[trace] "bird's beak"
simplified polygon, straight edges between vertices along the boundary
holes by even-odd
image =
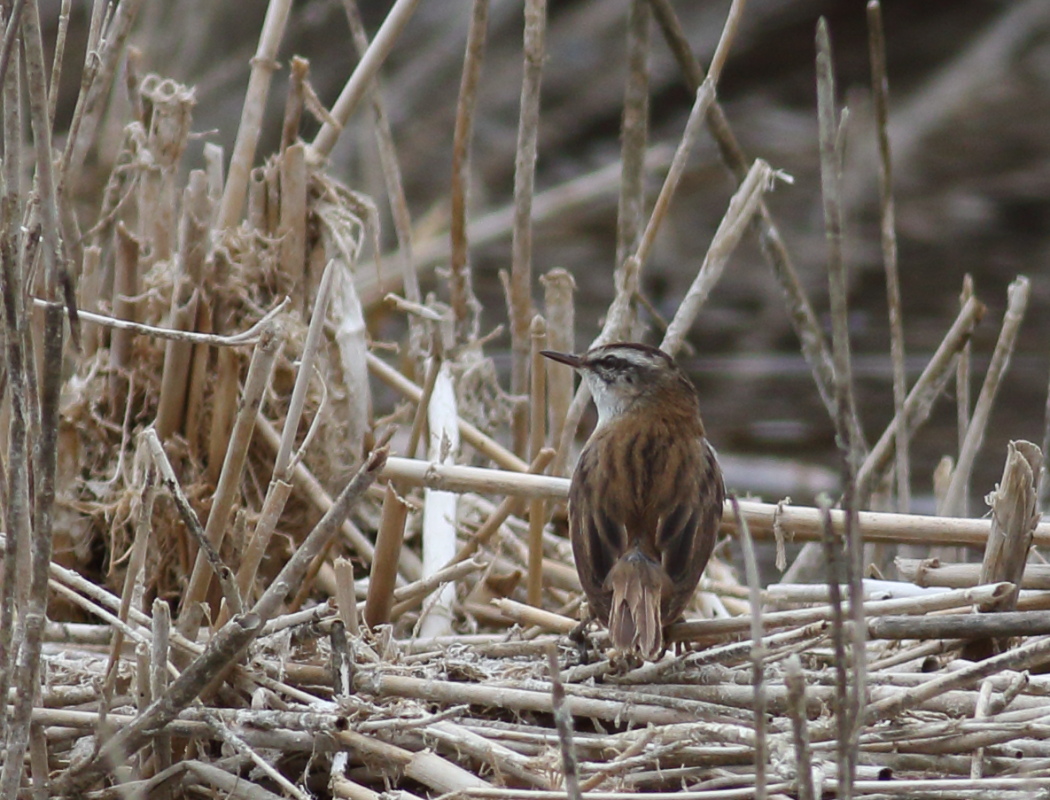
[[[581,356],[553,351],[543,350],[540,354],[550,359],[567,365],[575,369],[580,369],[582,364]]]

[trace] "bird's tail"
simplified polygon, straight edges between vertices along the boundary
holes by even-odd
[[[608,628],[613,646],[622,651],[633,652],[647,660],[656,660],[663,651],[663,626],[661,616],[662,597],[669,588],[670,580],[662,566],[635,548],[626,553],[614,564],[607,577],[607,584],[612,590],[612,601]]]

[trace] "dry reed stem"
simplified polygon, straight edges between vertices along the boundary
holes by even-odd
[[[199,558],[202,563],[206,563],[219,582],[228,606],[233,613],[239,614],[242,606],[241,597],[236,585],[232,571],[222,560],[217,550],[217,546],[209,539],[196,514],[185,495],[154,428],[147,428],[141,435],[149,451],[162,483],[171,496],[185,526],[191,533],[199,548]],[[195,638],[197,630],[179,631],[188,638]]]
[[[982,564],[941,563],[940,559],[914,559],[897,557],[893,563],[902,579],[909,581],[921,587],[938,587],[959,588],[978,585]],[[1020,584],[1021,590],[1050,590],[1050,565],[1031,563],[1026,565]]]
[[[23,301],[25,288],[18,256],[21,250],[18,167],[12,172],[10,163],[5,162],[4,193],[0,206],[0,284],[3,306],[4,344],[9,402],[3,514],[5,530],[3,581],[0,597],[0,627],[8,635],[0,636],[0,698],[7,698],[15,660],[21,645],[22,625],[15,627],[16,606],[23,611],[28,605],[28,575],[32,574],[30,547],[32,531],[29,479],[32,442],[28,439],[34,413],[28,370],[33,351],[26,328],[28,320]],[[3,114],[5,155],[12,157],[20,153],[21,130],[12,130],[12,122],[21,122],[17,109],[7,105]],[[19,95],[17,62],[3,88],[5,101]],[[0,704],[0,736],[6,736],[8,725],[7,702]],[[11,27],[13,39],[17,19],[12,10]]]
[[[299,141],[284,149],[279,158],[279,176],[280,198],[279,221],[277,232],[280,241],[279,256],[281,269],[289,285],[293,306],[305,317],[309,310],[306,305],[307,292],[306,279],[307,199],[308,173],[305,156],[305,145]]]
[[[885,40],[880,3],[876,0],[870,0],[867,5],[869,57],[871,64],[871,82],[874,105],[879,165],[880,233],[886,279],[890,337],[890,354],[893,367],[893,385],[895,414],[903,418],[903,409],[907,391],[905,368],[905,354],[898,263],[891,151],[888,129],[888,80],[886,67]],[[896,470],[897,510],[906,513],[910,510],[910,472],[908,430],[904,425],[896,430],[895,464]]]
[[[163,695],[167,690],[169,683],[167,665],[170,659],[169,646],[171,619],[170,607],[164,600],[157,598],[153,601],[151,618],[152,622],[150,660],[150,691],[151,701]],[[171,735],[162,729],[153,736],[152,749],[157,772],[161,772],[171,766],[172,760]],[[166,795],[160,795],[158,800],[167,800]]]
[[[564,478],[457,465],[440,465],[418,460],[390,457],[383,473],[383,477],[450,491],[504,494],[527,498],[539,497],[551,500],[563,500],[568,497],[569,479]],[[987,542],[990,520],[861,511],[858,515],[859,529],[865,541],[980,546]],[[773,540],[777,529],[796,541],[821,541],[823,523],[819,508],[741,501],[741,509],[754,537]],[[1035,528],[1033,543],[1040,546],[1050,545],[1050,522],[1043,522]],[[837,531],[843,531],[843,511],[834,508],[831,513]],[[736,530],[730,513],[723,517],[723,529]]]
[[[880,639],[952,639],[973,640],[977,639],[1031,636],[1041,636],[1050,634],[1050,623],[1044,610],[1032,611],[1004,611],[992,614],[949,614],[915,618],[890,616],[869,621],[867,627],[870,637]]]
[[[220,231],[235,227],[241,220],[249,178],[253,165],[259,138],[262,131],[262,118],[274,72],[278,69],[277,55],[279,46],[284,34],[291,9],[291,0],[269,0],[256,52],[251,62],[251,70],[235,142],[228,169],[227,177],[215,226]]]
[[[470,188],[472,142],[479,80],[486,47],[489,0],[473,0],[456,110],[452,155],[452,180],[450,190],[450,226],[449,237],[450,299],[455,325],[457,340],[464,341],[475,338],[480,306],[473,292],[469,256],[469,231],[467,223]],[[414,264],[409,271],[415,276]]]
[[[386,486],[370,569],[367,601],[364,610],[364,622],[370,629],[389,622],[393,600],[393,591],[396,583],[399,557],[401,551],[408,506],[398,495],[393,482]]]
[[[973,414],[945,497],[943,509],[939,509],[940,513],[950,516],[964,516],[968,511],[961,505],[964,492],[970,481],[972,469],[978,452],[983,442],[992,407],[1004,374],[1008,366],[1029,299],[1029,280],[1023,276],[1019,276],[1008,286],[1007,307],[999,337],[974,408]]]
[[[1032,534],[1040,516],[1037,510],[1036,485],[1042,468],[1043,456],[1038,447],[1028,441],[1010,441],[1002,478],[990,496],[991,514],[991,525],[980,572],[980,583],[1003,581],[1013,582],[1017,588],[1014,594],[997,607],[998,610],[1012,610],[1016,605],[1032,540]]]
[[[135,606],[141,606],[142,577],[151,530],[153,508],[156,495],[155,479],[157,474],[153,469],[147,468],[139,501],[138,517],[136,521],[135,532],[125,577],[118,617],[122,622],[126,622],[135,594],[139,596]],[[124,639],[122,629],[114,630],[110,645],[109,659],[103,681],[101,710],[103,719],[108,708],[117,677],[116,672],[120,657]],[[147,445],[145,439],[141,438],[138,445],[144,458]]]
[[[218,347],[236,347],[256,344],[265,329],[272,327],[273,320],[286,310],[288,303],[286,299],[268,312],[248,329],[235,334],[223,335],[181,330],[149,325],[122,318],[78,310],[78,315],[82,320],[114,329],[171,341],[183,341]],[[43,308],[46,304],[45,300],[33,296],[32,301],[35,307]]]
[[[755,770],[755,798],[762,800],[767,796],[766,762],[770,751],[766,735],[766,707],[764,664],[766,654],[763,641],[762,604],[762,590],[754,548],[746,522],[741,514],[739,502],[734,494],[729,499],[737,526],[745,567],[746,578],[749,589],[751,612],[750,616],[752,687],[754,692]]]
[[[720,278],[731,255],[749,227],[766,191],[772,189],[773,173],[768,164],[760,159],[755,161],[748,173],[733,196],[717,229],[699,270],[668,326],[660,346],[664,351],[673,356],[685,342],[687,334],[702,306]]]
[[[58,14],[53,58],[48,83],[48,101],[47,105],[48,113],[47,117],[49,129],[54,130],[54,123],[63,65],[70,14],[71,0],[63,0]],[[0,73],[0,83],[4,82],[3,77]]]
[[[15,0],[6,7],[8,13],[7,24],[0,52],[0,82],[6,82],[11,62],[12,55],[18,53],[19,35],[21,28],[21,19],[25,4],[25,0]],[[13,74],[18,72],[18,58],[16,57],[14,70]]]
[[[546,325],[542,316],[536,314],[530,326],[530,360],[531,364],[530,409],[529,429],[530,437],[529,455],[534,462],[544,448],[545,437],[546,393],[545,379],[546,371],[541,351],[546,349],[547,339]],[[529,518],[527,591],[528,603],[537,606],[542,606],[542,589],[543,533],[546,520],[545,504],[542,498],[534,498],[529,505]]]
[[[971,295],[966,301],[941,343],[908,394],[904,404],[904,416],[896,416],[883,432],[857,471],[858,504],[863,505],[887,467],[895,449],[897,428],[903,424],[912,432],[926,419],[934,401],[939,395],[950,376],[950,367],[967,347],[974,329],[983,316],[986,307]]]
[[[283,339],[278,328],[272,327],[262,333],[253,353],[236,417],[215,491],[204,534],[216,552],[220,548],[228,528],[231,513],[240,491],[240,485],[259,408],[270,380],[275,361],[283,345]],[[184,592],[177,626],[181,634],[191,639],[196,637],[201,617],[200,605],[205,599],[211,576],[207,567],[207,558],[203,550],[198,552],[188,584]]]
[[[795,750],[797,787],[799,800],[814,800],[813,768],[811,762],[811,754],[808,727],[806,685],[800,660],[797,654],[792,654],[784,662],[784,679],[787,690],[787,699],[788,712],[791,719],[793,740]]]
[[[529,386],[530,343],[529,328],[534,313],[532,301],[532,215],[539,120],[540,95],[545,46],[547,15],[547,0],[524,0],[524,17],[523,72],[515,160],[514,185],[514,222],[512,234],[512,250],[508,297],[508,313],[511,337],[511,394],[519,398],[528,395]],[[512,409],[512,450],[520,456],[525,453],[528,442],[528,417],[525,406],[519,404]]]
[[[620,136],[621,140],[621,176],[617,217],[617,240],[615,264],[620,266],[637,248],[644,223],[645,187],[645,155],[648,136],[649,98],[649,56],[651,45],[651,12],[645,0],[631,0],[627,14],[626,76]],[[573,352],[570,348],[560,352]]]
[[[580,800],[581,793],[576,752],[574,743],[572,718],[565,704],[566,697],[565,688],[561,680],[556,648],[550,643],[547,650],[548,673],[551,686],[551,699],[554,719],[560,745],[565,789],[569,800]]]
[[[20,784],[23,758],[29,743],[32,709],[40,677],[42,642],[48,599],[48,576],[51,560],[60,411],[59,404],[62,381],[62,362],[64,341],[63,320],[64,308],[56,302],[45,308],[42,369],[40,375],[40,432],[34,448],[33,476],[34,484],[30,582],[28,596],[21,615],[23,633],[12,681],[16,699],[13,710],[7,721],[5,759],[0,784],[4,796],[14,796]],[[29,10],[29,17],[35,13],[35,2]]]
[[[956,370],[956,404],[958,435],[957,452],[961,452],[969,426],[972,402],[971,397],[971,360],[972,342],[967,341],[960,354]],[[973,280],[971,274],[965,274],[959,299],[960,307],[964,306],[975,293]],[[961,505],[965,508],[970,508],[970,499],[969,486],[965,486]]]
[[[33,519],[24,526],[32,529],[29,592],[21,611],[22,637],[13,678],[16,698],[12,714],[6,717],[5,759],[0,781],[3,796],[14,796],[21,782],[24,754],[29,746],[32,708],[39,680],[43,632],[48,604],[48,572],[51,559],[55,501],[64,336],[62,306],[55,302],[59,297],[60,275],[67,277],[59,237],[59,221],[48,110],[39,11],[36,1],[31,0],[21,16],[22,44],[30,114],[35,146],[35,177],[43,244],[42,260],[45,272],[45,289],[50,302],[44,313],[39,399],[39,435],[33,443]],[[25,291],[22,283],[5,269],[4,291]],[[25,351],[25,343],[19,342],[22,352],[21,365],[24,370],[30,366],[31,355]],[[76,327],[75,307],[70,304],[71,326]],[[11,313],[13,301],[5,299],[5,313]],[[12,333],[17,324],[8,318],[7,331]],[[5,213],[13,213],[15,209],[6,203]],[[42,775],[36,783],[43,787]],[[16,468],[21,476],[23,464]],[[5,259],[14,255],[7,251]]]
[[[860,607],[864,618],[894,614],[924,614],[934,611],[956,608],[965,608],[1002,597],[1012,590],[1012,584],[999,583],[990,585],[911,597],[867,602]],[[749,614],[734,617],[690,620],[669,627],[669,641],[683,641],[750,631],[751,620]],[[766,630],[779,629],[833,619],[837,608],[833,604],[764,613],[763,619]],[[849,609],[849,604],[842,603],[843,615]]]
[[[172,290],[169,324],[172,330],[193,330],[196,324],[201,296],[198,289],[202,282],[210,228],[210,222],[213,211],[207,189],[206,175],[200,170],[193,170],[190,175],[183,197],[178,249],[177,272]],[[193,341],[184,340],[168,340],[165,350],[155,426],[161,439],[166,441],[181,426],[188,412],[188,386],[194,349]]]
[[[314,365],[322,342],[329,304],[332,296],[331,284],[337,267],[335,259],[328,261],[322,274],[314,300],[310,321],[301,355],[279,447],[275,459],[273,475],[275,479],[288,482],[290,478],[290,470],[300,457],[293,457],[296,436],[305,405],[307,392],[314,375]],[[305,196],[302,211],[305,219]]]
[[[420,0],[396,0],[389,11],[367,50],[360,59],[331,110],[331,121],[325,121],[312,143],[308,155],[309,160],[316,161],[329,156],[347,122],[370,86],[382,64],[391,51],[397,39],[417,8]]]
[[[428,577],[444,567],[455,556],[459,497],[456,493],[428,488],[424,492],[424,501],[422,525],[423,577]],[[458,408],[450,362],[444,361],[439,368],[432,395],[426,406],[429,435],[428,455],[432,462],[442,464],[454,464],[459,455],[460,441],[458,424]],[[425,637],[445,635],[452,632],[452,605],[455,598],[454,585],[445,585],[436,591],[420,617],[420,633]]]
[[[138,265],[140,248],[139,242],[127,229],[122,221],[117,222],[114,236],[115,242],[114,271],[112,305],[116,317],[135,322],[138,312],[138,303],[133,299],[139,295]],[[125,390],[127,366],[130,355],[130,332],[117,328],[111,334],[109,353],[109,391],[111,416],[119,419],[127,394]]]
[[[309,74],[309,61],[299,56],[293,56],[290,62],[288,87],[284,113],[279,151],[282,156],[286,150],[298,140],[302,114],[305,103],[307,78]]]
[[[145,0],[120,0],[116,6],[107,5],[106,10],[111,12],[105,31],[102,30],[102,5],[97,5],[93,8],[80,89],[69,130],[60,170],[63,187],[72,187],[74,179],[80,175],[73,170],[81,170],[89,150],[95,141],[123,52],[132,28]]]

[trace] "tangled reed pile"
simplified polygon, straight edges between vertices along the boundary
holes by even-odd
[[[487,2],[475,1],[457,110],[448,263],[438,299],[421,294],[404,191],[376,73],[417,3],[398,0],[370,44],[350,0],[345,4],[362,58],[332,110],[319,106],[302,59],[292,63],[280,146],[259,159],[260,122],[291,3],[272,0],[253,66],[234,152],[206,145],[201,165],[185,163],[195,92],[126,63],[127,114],[117,155],[89,216],[71,206],[141,1],[123,0],[93,27],[82,97],[64,149],[53,143],[37,2],[19,10],[21,55],[6,61],[2,240],[4,313],[4,562],[0,654],[4,746],[2,797],[414,797],[617,798],[630,792],[684,798],[817,797],[1028,797],[1050,793],[1045,665],[1050,661],[1050,579],[1028,552],[1050,540],[1037,512],[1043,455],[1033,443],[1013,442],[987,519],[957,517],[1029,293],[1025,278],[1012,284],[1001,332],[936,517],[858,510],[907,500],[907,440],[970,357],[967,344],[985,309],[970,290],[940,347],[909,390],[899,361],[895,420],[869,449],[850,396],[836,99],[826,27],[817,30],[833,335],[828,343],[763,199],[777,173],[744,157],[714,94],[743,3],[735,3],[706,75],[690,52],[669,2],[634,2],[628,42],[634,56],[648,49],[651,13],[678,59],[695,103],[650,215],[646,213],[645,58],[632,60],[623,125],[620,255],[601,342],[642,336],[640,278],[695,141],[709,130],[739,185],[691,288],[661,332],[663,349],[676,352],[739,241],[757,229],[844,451],[842,508],[730,501],[720,544],[687,619],[670,628],[671,652],[642,665],[609,652],[602,630],[571,637],[583,610],[561,513],[586,396],[538,361],[540,348],[573,350],[573,279],[562,269],[543,275],[543,316],[533,307],[530,224],[546,4],[528,0],[513,216],[514,259],[506,282],[511,348],[510,388],[504,386],[487,351],[469,266],[467,179]],[[400,249],[379,259],[377,203],[334,180],[324,163],[348,118],[368,99]],[[786,542],[805,543],[791,570],[823,562],[826,583],[760,585],[752,539],[773,540],[782,569]],[[864,579],[891,544],[939,548],[942,558],[897,558],[898,582]],[[892,309],[896,282],[891,194],[882,194]],[[879,9],[871,6],[876,95],[883,86]],[[946,563],[959,547],[985,548],[981,565]],[[19,81],[34,137],[21,141]],[[306,112],[321,125],[309,144],[298,136]]]

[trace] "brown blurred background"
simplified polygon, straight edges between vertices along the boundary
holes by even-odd
[[[1000,477],[1007,439],[1041,440],[1050,357],[1046,268],[1050,239],[1050,4],[1046,0],[917,2],[890,0],[885,5],[901,275],[909,378],[913,381],[953,319],[964,274],[970,273],[989,311],[975,341],[972,394],[976,397],[1002,319],[1007,285],[1018,273],[1032,278],[1032,300],[975,474],[972,514],[984,512],[980,499]],[[826,254],[819,187],[814,77],[814,28],[820,14],[829,20],[841,99],[850,108],[847,179],[851,322],[857,397],[869,442],[875,439],[892,415],[891,373],[878,219],[864,2],[751,0],[718,91],[729,120],[747,152],[794,177],[792,186],[781,182],[769,201],[818,314],[826,322]],[[696,353],[681,357],[701,388],[706,422],[716,444],[731,463],[730,481],[739,490],[806,500],[814,487],[833,487],[837,463],[831,422],[820,403],[784,308],[781,292],[753,241],[744,242],[689,337]],[[626,0],[550,2],[536,188],[543,192],[617,162],[625,67]],[[439,234],[447,218],[452,126],[471,2],[466,0],[423,1],[381,74],[411,208],[420,229]],[[266,4],[255,0],[171,0],[146,4],[133,39],[143,53],[142,67],[197,87],[195,129],[202,134],[183,163],[198,167],[204,140],[231,146]],[[474,143],[473,217],[507,206],[511,198],[521,71],[521,5],[498,0],[492,4]],[[671,315],[699,265],[734,187],[705,134],[643,278],[643,291],[662,313]],[[535,228],[534,273],[562,265],[575,275],[578,289],[577,347],[587,346],[611,297],[616,225],[616,184]],[[289,57],[300,54],[311,62],[310,80],[324,102],[331,105],[356,60],[339,0],[296,2],[273,87],[261,153],[271,153],[279,136]],[[675,146],[692,99],[654,23],[651,65],[651,143]],[[374,197],[384,214],[383,243],[394,243],[367,113],[358,112],[333,155],[333,174]],[[939,458],[958,449],[954,404],[943,399],[913,444],[915,510],[931,510],[932,472]],[[510,239],[506,236],[473,249],[472,262],[487,329],[507,319],[498,270],[509,267]],[[682,0],[674,3],[701,63],[710,59],[729,3]],[[89,6],[74,2],[64,99],[74,99]],[[366,1],[360,5],[373,34],[390,4]],[[507,367],[508,336],[488,346],[501,368]],[[58,0],[44,7],[52,40]],[[429,269],[424,285],[443,295],[444,288]],[[649,176],[654,197],[662,168]]]

